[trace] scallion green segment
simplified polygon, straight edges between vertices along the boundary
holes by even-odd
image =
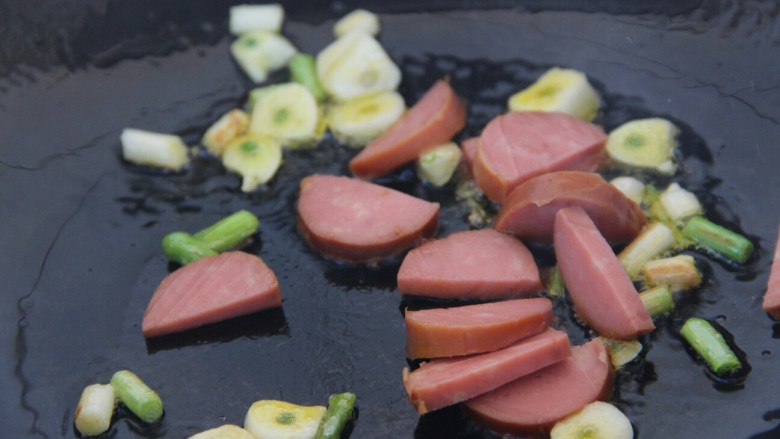
[[[737,371],[742,367],[740,360],[728,345],[722,335],[706,320],[694,317],[687,320],[680,331],[681,335],[693,348],[705,362],[712,372],[720,376],[724,376]]]
[[[235,248],[244,242],[258,230],[259,226],[259,220],[255,215],[245,210],[241,210],[219,221],[213,225],[194,234],[193,237],[215,252],[220,253]]]
[[[207,245],[190,235],[184,232],[172,232],[165,236],[162,241],[162,246],[164,253],[169,260],[184,265],[204,257],[218,254]]]
[[[673,295],[669,288],[664,285],[649,289],[640,293],[639,296],[644,306],[647,310],[650,316],[654,318],[668,313],[674,310],[675,306]]]
[[[161,418],[163,414],[163,407],[162,402],[158,394],[150,388],[136,375],[132,372],[127,370],[123,370],[115,373],[112,377],[111,384],[119,401],[123,403],[130,411],[143,421],[149,423],[155,422]]]
[[[699,215],[690,219],[684,228],[682,232],[684,236],[694,241],[703,247],[735,262],[740,263],[745,263],[750,257],[754,248],[753,243],[743,236],[716,224]]]
[[[353,412],[356,399],[356,394],[349,392],[339,394],[331,395],[329,399],[329,405],[326,413],[314,439],[337,439],[341,437],[341,433],[347,423],[352,417]]]
[[[288,66],[292,80],[305,86],[310,91],[317,101],[322,102],[327,98],[327,94],[319,81],[316,71],[316,63],[315,59],[312,55],[301,53],[297,53],[291,60]]]

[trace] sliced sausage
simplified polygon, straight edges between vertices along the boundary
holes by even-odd
[[[780,231],[778,231],[778,237],[777,239],[766,292],[764,296],[762,306],[763,310],[769,313],[774,319],[780,319]]]
[[[440,79],[407,113],[387,131],[368,145],[356,156],[349,163],[350,170],[355,176],[363,178],[374,178],[382,176],[407,163],[414,161],[424,150],[447,142],[465,126],[465,107],[448,83]]]
[[[443,308],[414,311],[406,311],[405,316],[407,344],[407,357],[412,358],[427,358],[450,357],[495,351],[506,347],[522,339],[543,332],[552,322],[552,302],[546,298],[534,298],[503,301],[450,308]]]
[[[461,142],[462,158],[463,163],[467,170],[473,175],[472,168],[473,170],[473,164],[477,153],[477,149],[479,145],[479,137],[472,137]]]
[[[299,229],[305,239],[316,249],[328,257],[351,262],[366,262],[388,257],[411,247],[423,238],[432,235],[436,230],[438,219],[439,205],[419,199],[401,192],[368,182],[343,176],[313,175],[303,179],[300,184],[300,194],[297,207]]]
[[[456,232],[442,239],[429,241],[408,253],[404,259],[397,276],[399,292],[406,295],[416,295],[441,298],[478,298],[482,299],[516,297],[530,295],[543,290],[538,269],[532,254],[519,240],[491,229]]]
[[[604,162],[606,135],[601,128],[564,113],[542,112],[513,112],[496,117],[485,128],[480,138],[480,142],[474,162],[473,172],[477,183],[487,196],[498,203],[502,203],[514,188],[533,177],[554,171],[565,170],[594,171]]]
[[[583,209],[576,206],[559,210],[555,218],[554,246],[557,262],[576,312],[588,326],[604,337],[618,339],[633,339],[639,335],[654,330],[654,325],[631,280],[611,248]]]
[[[404,368],[403,377],[404,385],[411,402],[421,415],[461,402],[497,388],[509,382],[560,361],[571,355],[567,334],[557,330],[549,329],[544,332],[516,343],[502,350],[469,356],[434,360],[422,364],[420,368],[412,372]]]
[[[593,401],[608,399],[611,392],[612,382],[609,355],[603,344],[596,339],[581,346],[577,346],[572,349],[572,356],[560,362],[514,381],[491,392],[486,393],[466,402],[465,406],[478,422],[496,431],[504,433],[523,435],[544,434],[559,420],[575,412]]]
[[[281,306],[281,294],[277,280],[273,272],[259,257],[241,252],[227,252],[220,255],[205,257],[180,268],[167,276],[157,288],[143,316],[142,329],[143,335],[148,338],[178,332],[271,308]]]
[[[501,207],[495,221],[495,227],[498,231],[515,235],[524,241],[548,244],[553,241],[553,227],[555,215],[561,208],[572,206],[580,206],[586,211],[604,237],[611,243],[620,243],[629,242],[638,235],[645,223],[645,217],[642,209],[614,186],[603,179],[600,175],[581,171],[558,171],[534,177],[515,188]]]

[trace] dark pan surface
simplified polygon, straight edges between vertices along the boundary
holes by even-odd
[[[107,436],[180,438],[225,422],[241,424],[247,407],[257,399],[282,399],[302,404],[324,404],[330,393],[351,390],[358,394],[359,414],[351,438],[474,438],[495,436],[470,424],[457,407],[420,418],[408,403],[400,379],[405,365],[402,308],[436,305],[416,300],[402,301],[395,289],[396,262],[374,269],[336,265],[307,248],[295,231],[294,210],[298,180],[313,172],[344,173],[351,153],[328,141],[315,151],[289,153],[279,175],[267,189],[248,195],[238,192],[238,178],[225,172],[217,161],[201,156],[184,175],[158,175],[122,163],[118,140],[121,129],[128,126],[181,134],[189,144],[196,144],[204,129],[223,112],[241,104],[250,85],[229,58],[225,5],[214,2],[80,2],[67,8],[55,2],[0,2],[0,274],[1,278],[0,438],[73,437],[73,409],[85,384],[108,380],[115,369],[133,369],[162,395],[167,413],[162,423],[147,429],[123,417]],[[745,267],[732,267],[697,253],[708,279],[704,287],[684,299],[676,315],[643,340],[646,354],[619,374],[615,400],[643,439],[680,437],[779,438],[780,398],[780,328],[760,309],[780,217],[779,175],[780,151],[780,23],[777,6],[770,2],[658,3],[654,6],[634,6],[602,1],[584,7],[576,2],[479,3],[485,10],[465,2],[369,4],[369,8],[383,13],[381,41],[405,73],[401,91],[411,104],[438,78],[446,75],[469,104],[469,124],[462,137],[477,134],[486,121],[503,111],[506,98],[554,64],[586,71],[605,99],[605,112],[597,121],[608,130],[631,118],[658,115],[683,127],[681,184],[704,199],[709,218],[749,235],[759,250]],[[259,240],[246,251],[260,255],[278,275],[285,300],[282,308],[147,343],[140,334],[141,315],[156,285],[171,269],[158,247],[162,236],[173,230],[197,230],[242,207],[261,217]],[[715,320],[730,332],[751,368],[745,380],[737,383],[715,383],[683,347],[676,334],[681,319],[693,315]],[[302,51],[316,52],[329,42],[332,22],[354,4],[289,2],[285,32]],[[421,185],[407,169],[383,183],[443,203],[440,235],[467,228],[464,207],[455,202],[451,188],[437,191]],[[557,313],[573,340],[581,343],[588,335],[573,323],[564,301],[557,302]]]

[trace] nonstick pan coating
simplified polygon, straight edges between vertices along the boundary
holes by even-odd
[[[202,156],[182,175],[160,175],[121,162],[118,135],[125,126],[178,134],[194,146],[207,126],[228,109],[242,105],[250,85],[228,55],[227,2],[108,2],[99,0],[65,3],[0,1],[0,222],[2,301],[0,432],[1,437],[75,437],[71,419],[83,386],[108,380],[114,371],[125,367],[139,374],[163,396],[166,412],[163,422],[148,429],[124,417],[112,427],[110,437],[183,437],[225,422],[241,424],[247,408],[257,399],[282,399],[302,404],[324,404],[329,394],[349,390],[358,394],[359,414],[351,438],[472,438],[496,436],[471,424],[456,406],[420,418],[407,401],[400,379],[405,360],[402,308],[438,305],[418,300],[403,300],[395,289],[396,260],[376,268],[339,266],[309,249],[296,232],[294,212],[298,181],[312,172],[345,174],[350,152],[327,140],[317,150],[288,153],[279,175],[267,188],[249,195],[239,192],[239,178],[224,171],[218,161]],[[382,14],[381,41],[405,73],[400,91],[411,104],[437,79],[446,76],[469,105],[468,125],[459,138],[476,135],[489,119],[505,110],[506,98],[552,66],[568,66],[586,72],[604,98],[604,112],[597,121],[608,130],[633,117],[666,116],[682,128],[680,183],[703,198],[709,218],[746,234],[757,246],[756,255],[742,268],[696,253],[707,279],[703,287],[682,300],[676,314],[645,339],[644,355],[618,375],[615,402],[630,418],[640,437],[780,438],[776,420],[780,417],[780,330],[760,308],[780,217],[779,175],[780,27],[777,7],[768,2],[657,2],[642,6],[605,2],[560,2],[377,2],[360,4]],[[160,252],[160,238],[172,230],[195,231],[242,207],[261,217],[259,239],[246,250],[259,255],[277,272],[284,296],[283,308],[148,342],[140,334],[141,315],[157,283],[172,269]],[[676,333],[682,319],[694,315],[716,321],[732,335],[751,370],[739,383],[717,383],[685,349]],[[331,41],[331,24],[358,3],[288,2],[284,33],[303,51],[314,53]],[[467,228],[465,207],[454,199],[451,187],[436,191],[419,183],[407,168],[382,183],[443,204],[439,236]],[[556,313],[575,343],[590,336],[574,323],[565,299],[556,303]]]

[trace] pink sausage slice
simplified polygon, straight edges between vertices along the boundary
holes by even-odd
[[[273,272],[261,259],[256,256],[241,252],[227,252],[220,255],[205,257],[180,268],[167,276],[157,288],[144,314],[142,325],[143,335],[148,338],[178,332],[271,308],[281,306],[281,295],[277,280]]]
[[[572,354],[567,335],[559,330],[549,329],[542,333],[531,337],[498,351],[448,359],[436,359],[424,364],[414,372],[404,369],[403,376],[404,385],[412,405],[422,414],[458,403],[490,391],[518,378],[560,361]]]
[[[515,188],[503,204],[496,218],[495,227],[498,231],[515,235],[525,242],[552,243],[554,218],[558,210],[571,206],[580,206],[586,211],[604,237],[610,242],[615,243],[629,242],[638,235],[645,223],[645,217],[640,207],[598,174],[578,171],[560,171],[534,177]]]
[[[495,351],[506,347],[522,339],[543,332],[552,322],[552,302],[546,298],[512,300],[448,308],[442,308],[405,312],[407,344],[407,357],[412,358],[427,358],[450,357]]]
[[[351,262],[367,262],[388,257],[411,247],[424,237],[432,235],[437,227],[439,207],[438,203],[431,203],[385,187],[349,177],[322,175],[313,175],[303,179],[300,184],[300,195],[297,207],[300,232],[313,247],[328,257]]]
[[[501,204],[514,188],[533,177],[554,171],[565,170],[595,171],[605,159],[605,149],[606,135],[600,127],[583,121],[568,114],[548,112],[513,112],[496,117],[485,128],[480,138],[473,169],[476,182],[489,198]]]
[[[616,256],[583,208],[574,206],[559,210],[555,218],[554,248],[559,267],[576,312],[591,328],[604,337],[618,339],[631,339],[654,329],[653,321],[644,307],[632,282]]]
[[[399,292],[406,295],[416,295],[443,298],[479,298],[484,299],[526,296],[542,291],[538,268],[532,255],[522,242],[514,238],[491,229],[484,229],[454,233],[442,239],[430,241],[411,251],[407,254],[399,270],[397,279]]]
[[[774,319],[780,319],[780,231],[778,231],[778,236],[777,240],[766,292],[764,296],[762,306],[763,310],[769,313]]]
[[[472,173],[473,165],[477,153],[477,149],[479,145],[479,137],[472,137],[461,142],[462,157],[462,161],[469,173]]]
[[[382,176],[407,163],[414,161],[424,150],[447,142],[465,126],[466,111],[465,107],[448,83],[440,79],[406,114],[387,131],[368,145],[350,161],[349,166],[352,173],[359,178],[374,178]]]
[[[504,433],[523,435],[544,434],[559,420],[575,412],[591,402],[608,398],[612,388],[611,367],[608,352],[601,342],[594,340],[572,349],[573,355],[560,362],[514,381],[493,391],[479,396],[465,403],[467,410],[481,423],[494,430]]]

